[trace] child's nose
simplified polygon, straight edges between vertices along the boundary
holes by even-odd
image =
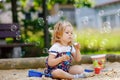
[[[71,35],[73,34],[69,33],[70,36],[73,36]]]

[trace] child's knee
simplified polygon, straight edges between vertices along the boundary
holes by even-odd
[[[84,70],[81,66],[77,65],[75,65],[73,66],[69,69],[69,72],[72,74],[79,74],[83,72],[84,72]]]
[[[62,75],[62,70],[60,69],[56,69],[52,71],[52,75],[58,77],[61,75]]]

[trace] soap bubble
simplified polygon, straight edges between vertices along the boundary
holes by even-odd
[[[20,40],[21,39],[21,35],[16,35],[16,40]]]
[[[80,9],[76,9],[76,14],[80,14],[81,10]]]
[[[52,17],[51,16],[47,16],[46,20],[47,18],[47,21],[51,20]]]
[[[107,43],[108,43],[108,39],[103,39],[100,43],[100,50],[104,50]]]
[[[115,15],[120,16],[120,8],[119,10],[118,8],[117,13],[117,14]]]
[[[40,46],[40,42],[38,40],[36,43],[35,41],[35,46]]]
[[[15,25],[11,25],[11,31],[16,31],[17,30],[17,26]]]
[[[47,0],[48,4],[51,0]]]
[[[53,29],[51,28],[52,27],[48,28],[48,31],[51,33],[53,33]]]
[[[82,24],[86,25],[87,23],[88,25],[89,20],[90,19],[86,16],[82,18]]]
[[[104,14],[104,10],[100,10],[98,14],[99,16],[103,16]]]
[[[60,17],[63,16],[63,11],[58,11],[58,14],[56,14]]]
[[[26,44],[30,42],[29,38],[28,40],[27,38],[25,41]]]
[[[44,26],[44,19],[42,18],[38,18],[38,22],[40,26]]]
[[[0,2],[6,3],[5,2],[7,1],[5,0],[0,0]]]
[[[43,51],[43,53],[49,53],[48,48],[44,48]]]
[[[89,42],[88,48],[93,48],[94,44],[92,41],[90,44]]]
[[[91,48],[89,49],[94,48],[97,46],[97,40],[95,39],[91,41],[90,42],[88,40],[89,44],[88,43],[88,48]]]
[[[12,65],[11,63],[11,68],[15,68],[16,64],[14,62]]]
[[[73,35],[73,43],[79,42],[78,41],[78,33],[77,33]]]
[[[102,33],[110,33],[111,31],[111,27],[110,22],[107,21],[103,23],[102,28]]]
[[[75,40],[77,38],[77,34],[74,34],[73,37]]]
[[[25,51],[21,51],[23,52],[19,55],[22,57],[25,55]]]
[[[20,35],[20,31],[19,29],[16,33],[16,35]]]

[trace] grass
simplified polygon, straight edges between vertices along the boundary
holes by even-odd
[[[111,53],[120,54],[120,40],[119,42],[120,38],[120,34],[119,36],[120,32],[120,29],[115,30],[115,29],[108,33],[101,33],[100,31],[93,29],[84,29],[86,30],[81,30],[77,31],[77,29],[75,32],[77,36],[76,37],[75,41],[79,42],[81,45],[81,52],[84,54],[98,54],[107,53]]]

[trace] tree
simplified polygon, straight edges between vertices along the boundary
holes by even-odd
[[[17,0],[11,0],[11,4],[12,8],[11,11],[12,9],[12,17],[13,23],[18,23],[18,19],[17,16],[18,18],[17,13],[17,3],[16,5]]]
[[[44,35],[45,45],[44,43],[45,47],[49,48],[50,44],[49,39],[49,33],[47,23],[46,16],[47,18],[47,13],[46,4],[46,0],[43,0],[43,18],[45,22],[44,27],[45,25],[44,30]]]

